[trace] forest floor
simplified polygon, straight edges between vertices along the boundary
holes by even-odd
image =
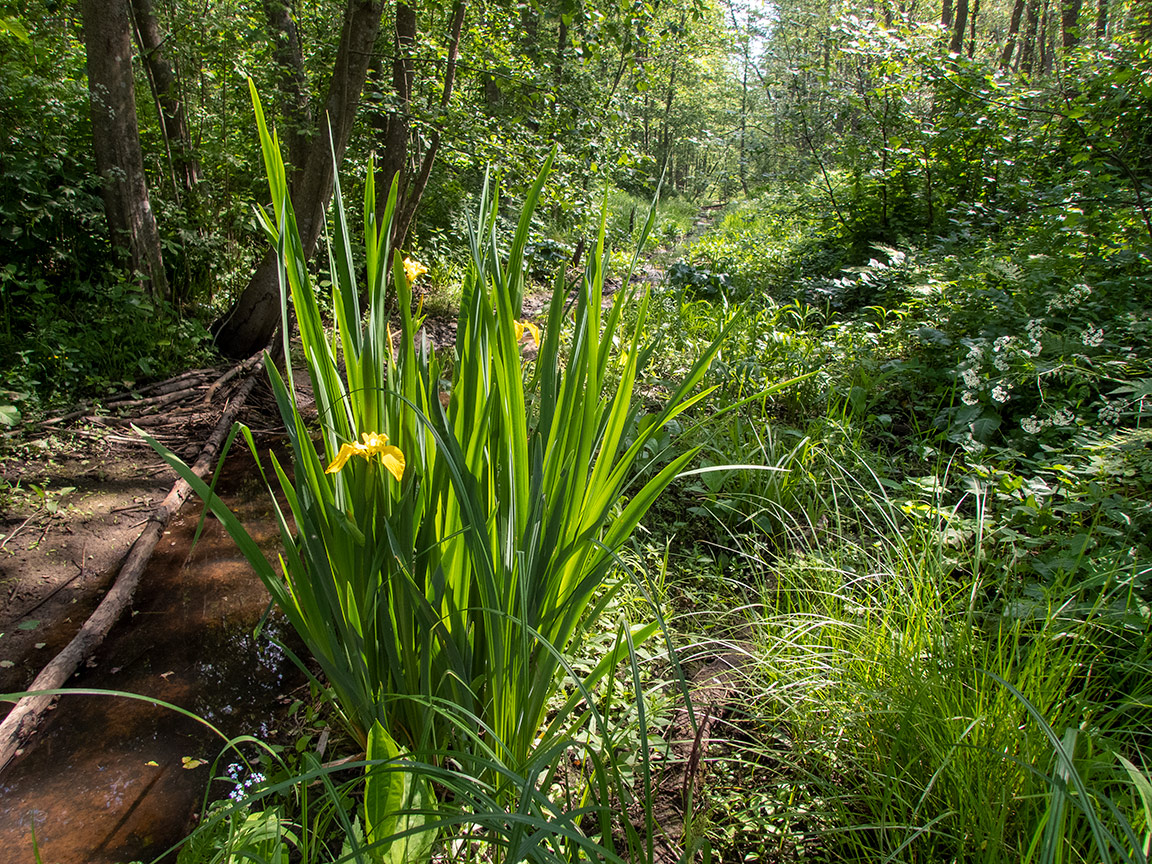
[[[41,432],[10,449],[0,461],[0,536],[0,693],[25,689],[41,669],[73,637],[109,587],[153,507],[162,500],[176,477],[151,449],[116,432],[88,427]],[[171,442],[187,455],[198,446],[202,423],[190,423],[185,442]],[[8,706],[0,707],[0,716],[6,715]]]

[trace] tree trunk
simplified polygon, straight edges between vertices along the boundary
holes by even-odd
[[[1065,51],[1075,48],[1079,41],[1079,28],[1078,24],[1082,6],[1082,0],[1063,0],[1061,20],[1063,45]]]
[[[999,64],[1001,69],[1007,69],[1011,61],[1014,51],[1026,0],[1015,0],[1011,16],[1008,34],[1000,57]]]
[[[973,59],[975,50],[977,25],[977,21],[980,9],[980,0],[973,0],[972,10],[970,18],[969,37],[969,42],[967,54],[969,59]]]
[[[332,151],[327,127],[313,136],[304,165],[292,189],[292,201],[305,254],[311,256],[321,231],[334,183],[334,163],[341,161],[350,136],[383,11],[383,0],[349,0],[342,26],[341,37],[324,107],[331,129]],[[269,343],[280,320],[280,306],[277,257],[274,249],[269,249],[241,296],[221,324],[217,333],[217,348],[228,356],[247,356]]]
[[[955,12],[952,33],[949,48],[950,53],[958,54],[962,53],[964,37],[968,22],[968,15],[969,7],[968,0],[957,0],[955,8]]]
[[[1020,71],[1027,75],[1032,75],[1040,13],[1039,6],[1039,0],[1028,0],[1026,12],[1026,29],[1020,54],[1018,58],[1018,64]]]
[[[439,129],[434,129],[424,155],[420,170],[414,181],[410,184],[399,211],[395,216],[392,236],[393,248],[398,249],[402,247],[427,184],[439,149],[441,134]],[[440,104],[441,109],[447,109],[452,95],[457,65],[460,38],[467,8],[466,0],[457,0],[449,24],[449,48]],[[379,196],[386,196],[388,191],[386,187],[378,192],[378,205],[386,205],[386,199]]]
[[[189,197],[196,196],[196,186],[200,179],[200,168],[194,151],[176,74],[163,51],[163,42],[151,0],[131,0],[132,11],[141,54],[159,111],[162,131],[169,153],[176,185]]]
[[[276,72],[276,85],[278,93],[278,112],[282,120],[280,136],[287,144],[288,160],[292,167],[290,181],[294,180],[304,166],[312,139],[317,134],[312,113],[307,79],[298,32],[294,18],[291,0],[264,0],[264,10],[272,38],[272,57]]]
[[[953,21],[953,0],[943,0],[941,16],[941,24],[945,27],[951,28]]]
[[[384,208],[394,177],[399,176],[398,200],[403,201],[407,190],[408,174],[407,170],[410,129],[410,108],[414,71],[412,56],[415,45],[417,22],[415,9],[401,0],[397,0],[395,19],[392,72],[392,83],[396,105],[387,118],[384,137],[384,151],[381,157],[378,173],[377,187],[381,192],[377,204],[377,220],[382,219]]]
[[[1106,38],[1108,26],[1108,0],[1098,0],[1096,23],[1096,35],[1098,39],[1102,39]]]
[[[1038,40],[1040,68],[1043,75],[1052,72],[1054,41],[1052,37],[1052,17],[1050,13],[1050,5],[1048,0],[1044,0]]]
[[[103,182],[102,194],[113,246],[124,250],[134,271],[140,274],[144,285],[156,298],[167,298],[168,290],[156,220],[150,205],[137,122],[132,64],[132,42],[127,5],[117,0],[81,0],[96,167]]]

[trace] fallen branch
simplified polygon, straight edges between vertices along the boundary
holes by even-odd
[[[104,402],[105,407],[118,407],[132,405],[143,405],[156,402],[161,397],[176,391],[183,391],[182,396],[194,392],[214,374],[214,370],[207,368],[192,370],[170,379],[146,386],[137,390],[123,392],[114,396],[108,401]],[[63,415],[30,423],[28,427],[45,427],[58,425],[73,420],[86,417],[93,409],[95,404],[90,399],[79,403],[74,410]],[[238,369],[249,369],[251,360],[230,369],[228,374],[234,375]],[[190,380],[197,383],[189,385]],[[149,393],[154,396],[144,396]]]
[[[191,492],[189,484],[181,479],[175,483],[166,497],[153,511],[140,535],[131,548],[112,587],[73,639],[38,675],[29,688],[33,692],[59,689],[102,642],[131,601],[147,563],[166,526]],[[19,701],[0,725],[0,772],[4,769],[32,734],[56,697],[49,695],[29,695]],[[211,469],[221,446],[238,412],[252,391],[259,376],[250,375],[224,410],[220,419],[191,469],[197,476],[204,477]],[[250,360],[241,365],[253,370],[256,364]]]
[[[686,832],[699,806],[699,795],[704,778],[707,752],[717,725],[724,719],[733,700],[737,698],[750,656],[750,644],[742,639],[725,645],[725,649],[694,676],[690,698],[695,718],[684,708],[679,709],[663,734],[671,749],[670,757],[656,777],[652,797],[652,814],[657,832],[653,840],[653,863],[658,864],[680,864],[689,850],[682,848]],[[632,820],[639,829],[642,820],[638,811]]]
[[[254,356],[243,363],[234,366],[217,379],[208,389],[202,401],[206,404],[211,403],[212,398],[219,389],[233,377],[239,374],[246,373],[258,366],[262,359],[262,353]]]

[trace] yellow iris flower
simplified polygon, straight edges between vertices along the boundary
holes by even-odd
[[[540,331],[538,326],[528,321],[521,322],[513,321],[517,343],[521,340],[526,332],[530,335],[535,346],[539,348],[540,342]]]
[[[410,284],[415,282],[421,276],[427,273],[429,268],[407,257],[403,259],[403,265],[407,279]]]
[[[367,460],[378,454],[385,467],[397,481],[401,481],[406,466],[404,454],[399,448],[388,443],[387,435],[375,433],[362,433],[362,442],[352,442],[344,444],[333,461],[326,469],[325,473],[334,473],[340,471],[351,457],[355,455],[361,456]]]

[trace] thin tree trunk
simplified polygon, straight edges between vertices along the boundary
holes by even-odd
[[[972,10],[970,18],[969,37],[969,42],[967,54],[969,59],[973,59],[975,50],[977,26],[977,21],[980,9],[980,0],[973,0]]]
[[[163,42],[151,0],[131,0],[131,7],[140,51],[157,106],[163,135],[170,157],[176,185],[188,196],[195,196],[201,170],[196,158],[175,71],[163,51]]]
[[[943,0],[941,16],[941,24],[945,27],[951,28],[953,21],[953,0]]]
[[[1107,37],[1108,21],[1108,0],[1098,0],[1096,23],[1096,35],[1098,39],[1103,39]]]
[[[264,9],[272,39],[272,57],[276,72],[276,85],[278,93],[279,113],[283,121],[278,130],[288,149],[288,160],[292,167],[292,180],[301,171],[307,158],[311,140],[317,133],[312,113],[306,72],[291,0],[264,0]]]
[[[145,287],[156,297],[168,298],[168,286],[163,264],[159,235],[148,192],[138,131],[132,63],[132,39],[127,5],[117,0],[81,0],[80,6],[83,22],[96,168],[103,182],[102,194],[113,246],[124,250],[133,270],[140,274]]]
[[[1040,69],[1043,74],[1051,73],[1053,51],[1051,17],[1049,0],[1044,0],[1038,40]]]
[[[319,132],[312,139],[305,164],[292,189],[292,202],[305,255],[310,257],[321,232],[334,183],[334,165],[341,161],[350,136],[383,11],[383,0],[349,0],[342,26],[341,37],[324,107],[331,130],[331,147],[327,128]],[[280,304],[277,257],[274,249],[269,249],[241,296],[220,326],[217,335],[217,348],[229,356],[247,356],[269,342],[280,320]]]
[[[428,182],[433,165],[437,156],[441,138],[440,129],[434,129],[424,155],[419,173],[409,187],[402,205],[394,220],[393,239],[393,248],[400,248],[404,243],[419,204]],[[453,92],[461,32],[467,8],[466,0],[457,0],[450,20],[449,47],[440,107],[445,110],[448,106]],[[382,189],[380,194],[387,195],[387,189]],[[385,199],[377,203],[387,204]]]
[[[1025,5],[1025,0],[1015,0],[1011,16],[1008,34],[999,61],[1000,68],[1005,70],[1009,67],[1016,44],[1019,28]]]
[[[1026,11],[1026,29],[1020,54],[1018,58],[1018,65],[1021,72],[1026,75],[1031,75],[1033,70],[1040,13],[1039,6],[1039,0],[1028,0]]]
[[[383,191],[385,197],[379,201],[378,216],[382,216],[382,206],[395,176],[399,176],[399,201],[404,199],[408,177],[407,171],[410,128],[410,107],[414,69],[412,59],[415,43],[417,22],[415,9],[400,0],[396,4],[392,72],[392,84],[397,105],[388,116],[384,139],[384,147],[379,170],[377,187]]]
[[[1065,52],[1075,48],[1079,41],[1079,21],[1082,5],[1082,0],[1063,0],[1061,20],[1062,30],[1062,42]]]
[[[951,38],[949,48],[950,53],[959,54],[963,51],[963,41],[968,22],[968,15],[969,7],[968,0],[957,0],[955,10],[955,14]]]

